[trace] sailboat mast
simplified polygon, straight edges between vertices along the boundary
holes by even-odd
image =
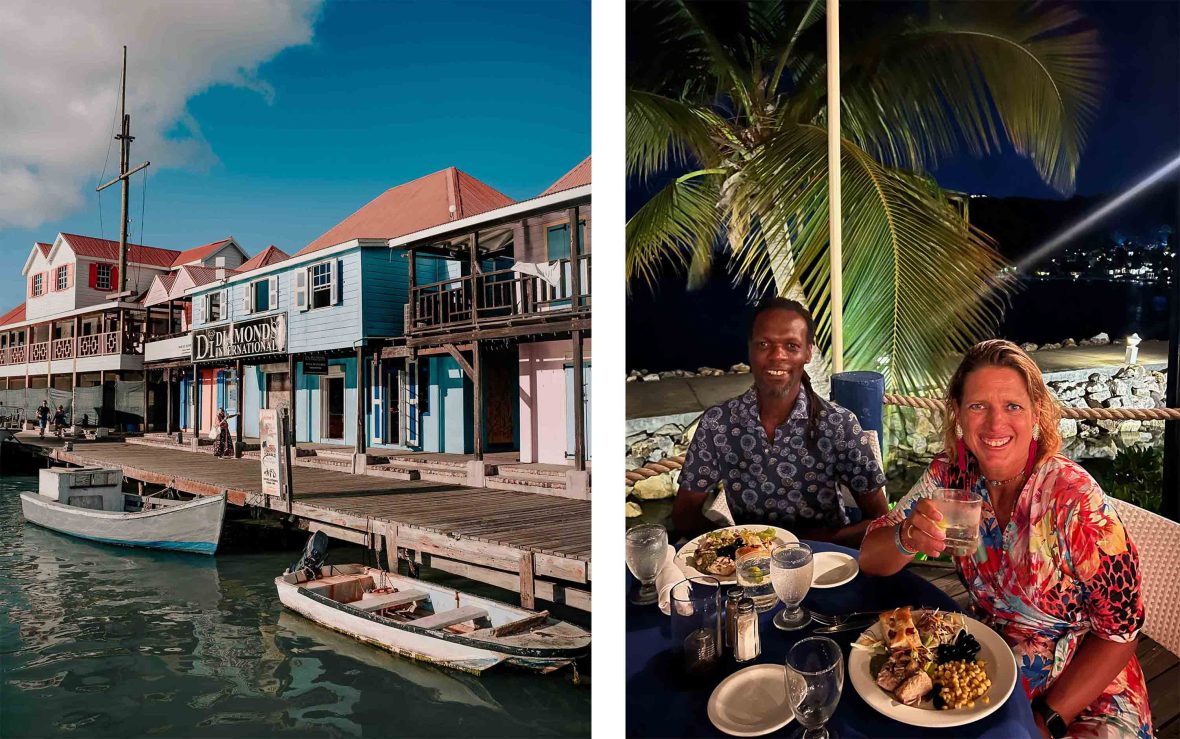
[[[96,191],[100,192],[116,182],[122,182],[122,194],[119,251],[117,274],[117,285],[112,285],[116,290],[107,297],[113,300],[121,300],[126,297],[127,271],[127,246],[129,187],[130,176],[148,167],[151,162],[145,162],[134,169],[129,171],[130,145],[134,138],[130,134],[130,117],[126,112],[126,81],[127,47],[124,45],[120,98],[121,128],[115,139],[120,141],[120,173],[118,177],[97,187]]]
[[[126,267],[129,197],[129,179],[128,175],[130,144],[133,139],[130,135],[130,121],[126,111],[126,82],[127,48],[124,44],[121,83],[120,111],[121,131],[117,138],[120,142],[120,176],[122,181],[119,255],[117,276],[118,280],[117,294],[121,296],[126,290],[127,271]]]

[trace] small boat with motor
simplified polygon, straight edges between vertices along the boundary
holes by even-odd
[[[318,624],[399,655],[478,675],[502,663],[545,673],[567,666],[589,652],[590,634],[582,628],[550,617],[547,611],[536,612],[417,579],[358,564],[323,565],[328,537],[318,531],[309,541],[302,559],[274,580],[281,604]]]
[[[122,492],[122,470],[93,467],[76,468],[49,468],[40,470],[38,492],[21,492],[23,515],[28,522],[76,537],[111,544],[214,555],[219,542],[226,503],[226,494],[184,500],[177,497],[175,491],[167,490],[159,494],[143,496]]]

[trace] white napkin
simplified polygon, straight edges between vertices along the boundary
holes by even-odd
[[[659,595],[658,606],[665,615],[670,615],[670,592],[673,587],[687,577],[675,561],[675,550],[672,546],[668,545],[665,559],[656,577],[656,585]]]

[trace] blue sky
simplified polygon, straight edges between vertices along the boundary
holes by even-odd
[[[333,2],[298,6],[303,14],[278,18],[239,17],[217,5],[199,18],[159,18],[141,43],[106,36],[129,47],[129,105],[134,135],[132,165],[151,159],[144,202],[142,176],[135,176],[131,196],[132,240],[156,246],[184,249],[233,234],[251,255],[272,243],[289,252],[299,249],[387,188],[453,164],[514,198],[532,197],[590,153],[590,3],[568,2]],[[82,88],[28,97],[0,79],[0,96],[36,120],[89,104],[92,113],[75,136],[63,128],[60,139],[75,141],[77,165],[61,161],[63,143],[23,146],[19,162],[31,176],[25,192],[0,192],[29,205],[0,215],[0,311],[19,301],[24,289],[19,271],[34,241],[50,241],[61,230],[118,239],[119,188],[103,193],[101,213],[93,189],[100,177],[113,108],[110,102],[82,101]],[[80,61],[78,74],[63,59],[59,79],[75,79],[84,72],[113,92],[118,80],[119,45],[101,45]],[[242,27],[279,29],[264,44]],[[55,8],[63,16],[86,10],[70,2]],[[111,148],[107,177],[117,168],[117,149]],[[5,172],[5,151],[0,148],[0,175]],[[92,16],[78,24],[107,22]],[[33,128],[20,133],[35,142]],[[219,66],[213,59],[236,60]]]

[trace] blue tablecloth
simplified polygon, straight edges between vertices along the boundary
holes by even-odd
[[[635,606],[628,602],[626,628],[627,736],[658,737],[724,736],[712,725],[707,714],[707,703],[714,688],[729,674],[755,663],[784,664],[787,651],[798,639],[811,635],[815,624],[795,632],[780,632],[770,622],[777,608],[761,616],[762,655],[754,662],[737,665],[727,653],[721,668],[709,678],[691,679],[681,671],[681,655],[671,645],[670,617],[661,613],[657,606]],[[842,739],[861,737],[981,737],[1040,739],[1029,703],[1019,683],[1006,703],[991,715],[972,724],[944,730],[925,729],[897,722],[875,711],[864,702],[846,677],[840,704],[829,724]],[[905,571],[887,578],[858,574],[853,581],[837,588],[811,590],[803,605],[828,614],[891,608],[907,605],[959,610],[952,599],[936,587],[917,576]],[[808,542],[814,551],[840,551],[856,556],[856,551],[828,543]],[[829,635],[844,647],[846,660],[855,632]],[[801,728],[793,722],[772,735],[789,737]],[[635,582],[628,573],[628,597]]]

